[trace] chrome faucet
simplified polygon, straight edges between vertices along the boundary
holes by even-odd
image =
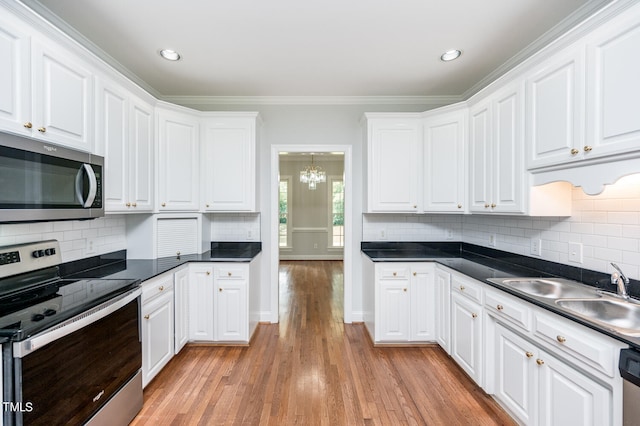
[[[611,263],[612,267],[618,271],[611,274],[611,283],[617,285],[617,294],[624,299],[627,300],[630,298],[627,292],[627,287],[626,287],[629,283],[629,279],[625,276],[621,269],[615,263]]]

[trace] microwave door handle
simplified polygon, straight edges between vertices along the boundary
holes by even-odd
[[[81,166],[76,175],[75,186],[76,196],[82,206],[82,207],[89,208],[94,202],[97,190],[97,180],[94,171],[90,165],[85,163]],[[89,192],[87,196],[87,200],[83,199],[83,174],[86,173],[88,177],[89,181]]]

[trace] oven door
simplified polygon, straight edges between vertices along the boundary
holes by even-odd
[[[97,308],[68,321],[61,327],[40,334],[31,339],[14,344],[14,375],[17,407],[16,424],[33,425],[82,424],[99,410],[140,371],[142,361],[140,332],[138,323],[140,290],[136,289],[117,301]],[[140,407],[142,402],[142,387],[138,392]],[[65,327],[71,327],[71,332],[65,331]]]
[[[55,146],[34,140],[4,133],[0,133],[0,204],[0,216],[3,222],[32,221],[74,219],[86,219],[104,215],[102,187],[103,158],[86,153]]]

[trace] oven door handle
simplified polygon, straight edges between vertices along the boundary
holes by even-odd
[[[70,334],[103,318],[118,310],[137,298],[141,295],[141,289],[137,288],[126,293],[121,297],[110,300],[87,311],[65,321],[26,340],[13,343],[14,358],[21,358],[39,349],[52,342]]]
[[[94,171],[90,164],[83,163],[77,173],[75,180],[75,186],[76,196],[83,208],[90,208],[94,201],[97,191],[97,179]],[[83,180],[82,178],[85,173],[87,174],[89,181],[89,191],[86,200],[83,197]]]

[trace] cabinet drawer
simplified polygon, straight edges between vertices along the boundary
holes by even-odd
[[[463,278],[456,274],[452,274],[451,283],[451,289],[453,293],[460,294],[478,303],[482,304],[482,288],[483,284],[467,278]]]
[[[248,273],[248,269],[241,266],[225,266],[217,268],[217,272],[215,273],[216,277],[220,278],[233,279],[242,279],[247,278]]]
[[[380,267],[378,271],[379,273],[379,277],[384,279],[403,278],[408,278],[410,274],[409,268],[403,265],[402,266],[398,265],[399,266],[384,266]]]
[[[602,335],[585,327],[575,324],[557,315],[541,312],[534,312],[534,334],[549,346],[555,349],[560,353],[567,355],[578,362],[603,373],[613,378],[617,368],[617,358],[621,344],[618,344]]]
[[[143,283],[142,286],[142,303],[145,303],[159,296],[159,295],[167,293],[173,289],[173,274],[169,275],[169,276],[157,279],[153,279]]]
[[[530,310],[527,305],[508,295],[497,291],[491,291],[487,290],[485,293],[485,305],[495,317],[505,319],[527,331],[531,330]]]

